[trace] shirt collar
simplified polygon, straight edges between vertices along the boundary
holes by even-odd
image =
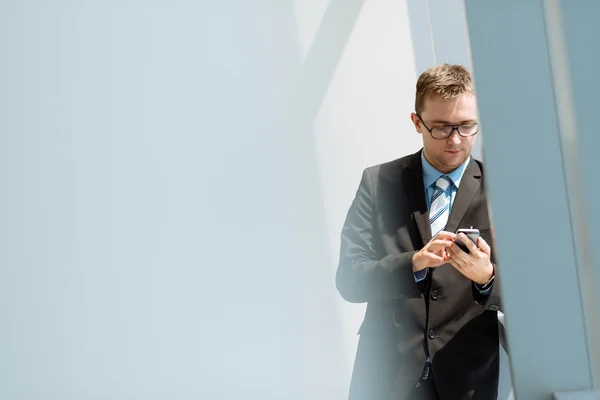
[[[426,189],[435,183],[435,181],[443,175],[449,176],[456,188],[458,188],[466,167],[472,158],[470,157],[462,164],[457,168],[448,174],[444,174],[433,167],[426,159],[424,155],[424,151],[421,151],[421,159],[423,174],[424,188]]]

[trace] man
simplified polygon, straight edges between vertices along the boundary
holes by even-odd
[[[410,115],[417,132],[422,135],[423,149],[415,154],[366,169],[342,230],[341,254],[336,279],[337,288],[344,299],[357,303],[368,302],[365,318],[359,331],[360,339],[350,389],[350,400],[375,400],[390,399],[429,400],[496,399],[499,373],[499,347],[497,312],[500,308],[499,283],[495,278],[496,270],[482,164],[470,156],[479,128],[471,75],[464,67],[443,64],[429,69],[419,77],[416,87],[415,113]],[[476,244],[462,234],[455,235],[457,228],[479,228],[480,236]],[[469,252],[462,251],[456,243],[457,238],[467,245]]]

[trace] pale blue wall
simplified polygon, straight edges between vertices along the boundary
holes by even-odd
[[[299,63],[293,1],[279,1],[269,7],[244,1],[89,1],[73,2],[0,2],[0,139],[0,267],[0,399],[108,399],[327,398],[346,389],[345,375],[335,369],[345,364],[339,317],[335,309],[324,217],[310,125],[289,115]]]
[[[564,41],[567,51],[565,63],[572,88],[573,112],[572,117],[576,125],[577,144],[574,160],[566,160],[579,165],[578,196],[584,209],[580,211],[582,222],[575,220],[580,233],[579,241],[585,241],[585,250],[588,257],[580,257],[579,271],[582,299],[586,308],[586,319],[588,350],[591,359],[593,379],[596,390],[600,391],[600,296],[597,291],[600,286],[600,250],[597,244],[600,239],[600,233],[596,227],[600,225],[600,214],[596,203],[600,195],[600,188],[595,184],[597,172],[600,166],[598,159],[598,151],[600,147],[600,136],[598,132],[598,95],[600,91],[600,83],[597,66],[600,62],[600,31],[597,18],[600,14],[600,2],[589,0],[579,0],[575,8],[571,2],[562,0],[558,2],[563,19]]]
[[[520,1],[466,0],[466,8],[482,126],[486,133],[484,152],[487,166],[488,186],[495,223],[505,309],[508,326],[513,376],[517,398],[531,400],[551,399],[554,391],[590,389],[592,385],[586,329],[582,306],[575,230],[582,228],[574,223],[569,203],[574,199],[569,173],[571,162],[580,162],[576,152],[571,160],[566,156],[564,134],[559,123],[566,110],[561,102],[565,94],[554,82],[561,71],[552,62],[552,51],[558,44],[547,32],[557,34],[557,26],[550,25],[547,13],[554,2]],[[567,76],[573,83],[577,120],[582,119],[577,134],[581,141],[581,156],[585,170],[582,183],[587,193],[595,193],[592,176],[597,169],[597,138],[592,110],[599,89],[591,65],[598,64],[596,8],[591,2],[577,2],[577,8],[564,1],[560,10],[567,34],[567,54],[561,54],[561,63],[567,56],[572,67]],[[593,220],[596,216],[590,207],[591,244],[595,238]]]

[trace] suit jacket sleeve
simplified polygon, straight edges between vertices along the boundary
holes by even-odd
[[[372,178],[369,169],[363,172],[360,184],[353,202],[349,210],[342,230],[340,258],[336,276],[336,282],[337,288],[343,298],[350,302],[359,303],[371,301],[420,296],[421,292],[414,279],[412,268],[412,258],[415,252],[394,252],[382,258],[378,257],[377,245],[373,242],[377,235],[377,212],[375,204]]]

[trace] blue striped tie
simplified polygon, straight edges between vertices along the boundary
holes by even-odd
[[[445,192],[452,183],[451,179],[447,176],[443,175],[435,181],[434,193],[433,195],[429,212],[430,218],[429,220],[431,228],[432,237],[434,237],[446,227],[447,222],[450,210],[450,202],[448,197]]]

